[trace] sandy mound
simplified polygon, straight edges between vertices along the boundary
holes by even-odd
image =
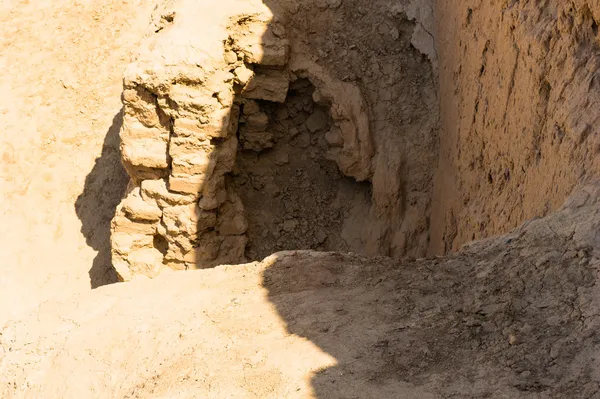
[[[530,222],[510,234],[474,244],[451,257],[400,261],[387,258],[367,259],[353,255],[299,251],[278,253],[258,263],[168,274],[155,279],[105,287],[64,302],[48,302],[23,320],[12,322],[1,331],[3,397],[228,397],[285,398],[314,396],[323,398],[414,397],[592,397],[598,393],[598,307],[597,273],[600,261],[597,232],[600,225],[600,186],[590,186],[575,194],[557,214]]]

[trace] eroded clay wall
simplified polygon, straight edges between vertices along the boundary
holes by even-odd
[[[319,225],[309,221],[328,219],[314,197],[332,202],[318,187],[306,172],[307,162],[317,156],[332,163],[329,167],[359,182],[372,180],[372,159],[374,152],[366,103],[357,86],[333,78],[303,54],[290,55],[290,44],[286,37],[286,24],[261,2],[224,1],[215,10],[213,5],[181,0],[164,3],[156,12],[152,31],[144,43],[137,60],[125,71],[123,98],[123,125],[120,132],[122,160],[131,178],[130,186],[112,221],[111,237],[113,265],[122,281],[140,275],[152,277],[166,270],[212,267],[219,264],[238,263],[269,253],[256,252],[261,238],[256,233],[266,221],[267,201],[253,201],[247,187],[262,194],[268,191],[256,176],[265,177],[257,164],[237,162],[238,153],[259,159],[278,157],[276,163],[266,165],[267,173],[284,178],[291,198],[273,198],[284,210],[263,235],[264,240],[289,235],[271,249],[293,249],[308,238],[315,245],[338,241],[331,249],[347,250],[340,240],[343,215],[336,209],[329,225],[331,234],[313,229]],[[303,81],[316,88],[305,95],[298,109],[293,89],[288,96],[289,86]],[[314,205],[301,212],[291,207],[300,203],[297,199],[313,196]],[[292,154],[286,147],[279,154],[273,147],[285,141],[298,147]],[[246,174],[253,180],[248,186],[234,177]],[[307,187],[294,187],[291,173],[303,183]],[[291,103],[288,107],[274,112],[277,103]],[[294,171],[286,171],[285,165],[303,164]],[[240,192],[250,207],[245,207]],[[356,247],[360,252],[363,244],[359,242]],[[247,248],[249,233],[252,245]],[[252,225],[249,231],[248,214]]]
[[[436,1],[436,38],[438,51],[442,130],[440,134],[440,161],[437,175],[431,226],[431,252],[438,253],[455,249],[465,242],[505,232],[531,218],[544,215],[560,206],[578,182],[597,176],[600,169],[600,135],[600,39],[598,35],[598,22],[600,18],[600,1],[514,1],[468,0],[464,1]]]
[[[376,0],[368,2],[361,0],[309,0],[303,1],[263,0],[276,16],[286,23],[292,50],[292,62],[316,65],[329,75],[329,79],[347,83],[341,98],[363,98],[362,113],[368,116],[368,125],[372,138],[371,171],[368,179],[372,184],[372,205],[367,213],[348,224],[347,233],[362,245],[361,253],[366,255],[413,256],[425,256],[429,242],[429,218],[435,169],[438,157],[438,128],[439,118],[436,77],[437,59],[433,37],[434,30],[433,3],[429,0]]]
[[[237,194],[225,185],[225,175],[233,170],[238,146],[237,128],[242,100],[239,95],[243,90],[245,98],[280,99],[286,96],[288,81],[286,73],[276,69],[255,76],[250,65],[257,63],[276,66],[284,65],[287,58],[287,44],[283,38],[273,38],[272,47],[258,45],[269,18],[258,5],[233,1],[223,2],[219,8],[186,0],[166,3],[156,11],[155,28],[143,45],[138,59],[130,65],[125,73],[123,99],[124,108],[123,125],[120,132],[122,160],[131,178],[130,186],[112,221],[111,236],[113,264],[121,280],[129,280],[139,275],[153,277],[167,269],[178,270],[244,261],[247,225],[243,206]],[[241,24],[243,16],[251,17]],[[236,29],[230,30],[230,24],[236,24]],[[233,38],[233,33],[239,33],[241,37]],[[255,27],[259,32],[248,32]]]
[[[365,7],[354,1],[267,2],[228,0],[216,7],[187,0],[164,2],[156,12],[151,32],[141,48],[140,55],[124,73],[124,120],[120,135],[122,160],[131,178],[131,185],[112,222],[113,264],[123,281],[138,275],[154,276],[163,270],[205,267],[262,258],[273,251],[288,249],[313,249],[357,252],[368,255],[423,255],[427,248],[430,204],[437,153],[438,106],[435,87],[437,58],[433,45],[432,6],[426,1],[383,2]]]

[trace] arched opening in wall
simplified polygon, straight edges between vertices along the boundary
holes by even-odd
[[[246,257],[250,260],[258,260],[280,250],[310,249],[324,251],[363,252],[361,220],[369,213],[371,197],[371,183],[357,183],[353,178],[344,176],[330,154],[330,150],[342,145],[341,137],[337,137],[328,108],[313,101],[314,85],[307,79],[299,79],[291,83],[285,103],[277,103],[265,101],[244,100],[241,107],[238,132],[239,144],[235,170],[228,178],[227,186],[236,191],[243,203],[248,224],[247,235]]]

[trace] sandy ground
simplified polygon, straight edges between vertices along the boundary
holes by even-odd
[[[2,162],[0,177],[0,241],[2,249],[0,257],[0,325],[7,319],[51,297],[59,297],[89,290],[93,279],[95,286],[110,279],[106,271],[109,220],[126,182],[116,151],[120,104],[122,74],[142,36],[146,32],[153,6],[152,2],[135,0],[122,2],[34,0],[0,2],[0,94],[0,151]],[[89,190],[82,197],[87,177]],[[95,167],[97,157],[104,168]],[[92,225],[97,231],[91,234]],[[78,211],[75,206],[79,196]]]
[[[355,255],[298,251],[275,254],[262,262],[161,275],[155,279],[105,286],[63,301],[49,301],[22,319],[13,321],[0,330],[0,398],[323,398],[598,398],[600,394],[598,325],[600,326],[597,276],[600,263],[597,233],[600,222],[600,184],[578,192],[560,212],[528,223],[509,235],[475,243],[452,256],[419,260],[366,259]]]
[[[558,213],[529,223],[508,235],[480,242],[446,258],[392,260],[387,258],[365,259],[357,256],[303,252],[280,254],[260,263],[162,275],[157,279],[90,289],[115,280],[109,269],[108,224],[127,182],[117,152],[122,73],[147,28],[153,4],[141,1],[5,1],[0,4],[0,130],[2,166],[0,177],[0,398],[172,397],[339,398],[515,397],[600,398],[598,271],[599,267],[600,190],[597,185],[580,192]]]

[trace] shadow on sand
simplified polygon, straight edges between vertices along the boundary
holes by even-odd
[[[77,199],[75,205],[76,212],[82,223],[81,233],[85,236],[87,244],[98,252],[89,271],[91,287],[95,288],[117,282],[117,276],[111,261],[110,236],[110,223],[115,213],[116,208],[125,193],[129,178],[120,161],[119,140],[119,133],[122,123],[122,110],[113,118],[113,122],[105,137],[100,158],[96,159],[94,167],[86,177],[84,189]]]

